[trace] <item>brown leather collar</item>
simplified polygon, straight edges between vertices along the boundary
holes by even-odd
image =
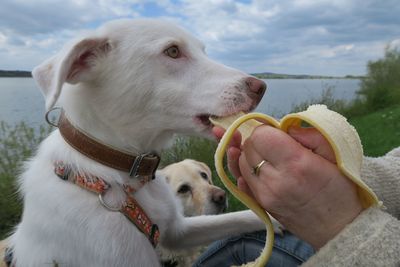
[[[154,153],[147,153],[137,156],[126,153],[115,149],[103,144],[84,133],[72,125],[62,111],[59,119],[58,126],[60,132],[66,142],[79,152],[96,161],[110,167],[121,171],[128,172],[130,176],[134,177],[143,176],[151,176],[153,179],[160,161],[160,157]]]

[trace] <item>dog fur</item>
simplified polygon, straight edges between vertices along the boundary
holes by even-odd
[[[171,164],[159,171],[166,179],[173,192],[183,206],[183,214],[186,216],[192,216],[216,214],[222,213],[227,207],[227,203],[226,194],[224,190],[214,185],[212,179],[212,174],[210,168],[205,163],[190,159],[184,159],[186,160]]]
[[[122,20],[110,22],[96,30],[70,43],[57,54],[34,69],[33,76],[45,98],[47,111],[57,104],[64,109],[71,122],[77,127],[99,141],[120,150],[136,154],[153,151],[159,152],[170,144],[175,133],[211,137],[211,127],[204,118],[209,115],[225,116],[241,111],[251,111],[259,102],[263,92],[262,83],[246,74],[213,61],[206,56],[203,44],[185,31],[165,21],[145,20]],[[107,167],[84,156],[68,145],[56,129],[39,147],[37,152],[25,165],[25,170],[19,179],[20,189],[24,202],[22,220],[10,238],[10,245],[13,250],[17,267],[56,265],[61,266],[121,266],[152,267],[160,265],[157,255],[147,238],[119,212],[111,212],[100,204],[96,195],[60,179],[54,174],[53,163],[58,160],[71,164],[79,171],[101,177],[112,186],[103,199],[112,206],[120,205],[126,197],[120,185],[127,184],[134,186],[140,183],[126,173]],[[231,235],[263,229],[265,225],[250,211],[191,217],[184,217],[178,207],[177,200],[164,179],[156,178],[133,195],[160,230],[160,241],[163,246],[172,249],[182,249],[206,244]],[[168,50],[171,46],[179,49],[178,57],[172,57]]]
[[[205,163],[190,159],[186,159],[179,162],[171,164],[163,168],[160,172],[165,178],[171,189],[182,206],[182,213],[186,216],[193,216],[219,214],[226,209],[228,204],[225,191],[219,187],[213,185],[212,177],[212,173],[210,169]],[[175,263],[177,267],[182,267],[191,266],[201,252],[202,247],[190,249],[186,249],[182,251],[170,251],[158,246],[158,252],[163,262],[171,261]]]
[[[0,267],[6,267],[6,264],[3,259],[4,259],[5,255],[5,251],[8,246],[9,246],[8,241],[9,243],[8,239],[3,239],[5,240],[0,241]]]

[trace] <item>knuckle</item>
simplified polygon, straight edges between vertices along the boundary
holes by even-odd
[[[273,127],[265,125],[256,128],[253,132],[250,138],[249,138],[252,143],[262,147],[279,146],[285,143],[284,138],[285,134],[281,131]]]
[[[303,149],[295,149],[292,154],[291,154],[287,160],[287,166],[288,170],[293,176],[298,177],[302,177],[306,176],[308,171],[309,171],[311,162],[305,150]]]

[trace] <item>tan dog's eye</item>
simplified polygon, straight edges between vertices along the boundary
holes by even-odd
[[[208,180],[208,175],[204,172],[200,172],[201,177],[206,180]]]
[[[180,51],[178,47],[179,46],[174,45],[170,47],[165,50],[164,53],[168,56],[175,59],[179,57],[180,57]]]
[[[191,187],[189,185],[185,184],[184,184],[180,186],[177,192],[180,194],[183,194],[188,192],[191,191]]]

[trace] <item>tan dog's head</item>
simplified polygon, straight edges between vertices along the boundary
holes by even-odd
[[[181,202],[183,206],[185,216],[194,216],[206,214],[217,214],[223,212],[227,207],[227,203],[225,191],[218,187],[212,184],[211,169],[205,164],[201,162],[189,159],[187,159],[180,162],[169,165],[160,171],[165,176],[167,181],[175,194]]]

